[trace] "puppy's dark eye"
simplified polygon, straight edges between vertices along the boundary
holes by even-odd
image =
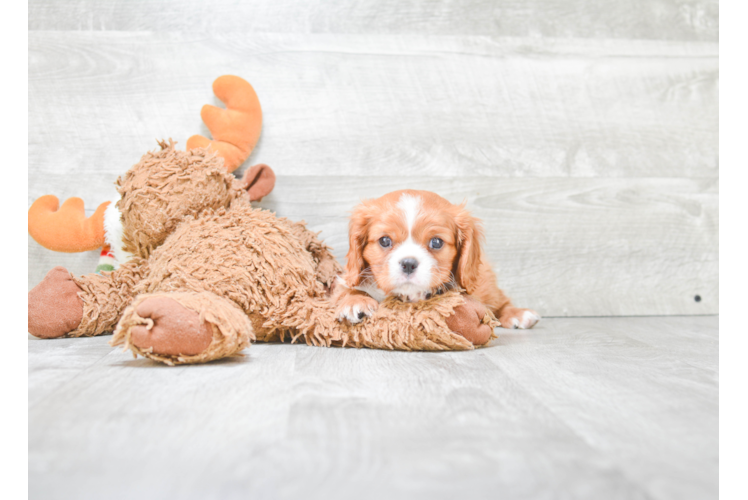
[[[387,248],[391,247],[392,243],[391,239],[386,236],[384,236],[379,239],[379,243],[383,248]]]
[[[441,249],[444,243],[440,238],[436,237],[435,237],[430,240],[429,245],[430,248],[436,250]]]

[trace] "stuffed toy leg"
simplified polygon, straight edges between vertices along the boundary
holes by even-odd
[[[137,275],[128,266],[106,276],[89,275],[75,279],[61,267],[56,268],[29,294],[29,332],[41,337],[98,335],[116,329],[111,343],[131,350],[134,355],[139,355],[170,365],[201,363],[238,354],[257,338],[250,317],[238,304],[210,292],[161,292],[140,295],[127,306],[127,296]],[[453,291],[419,304],[407,304],[393,298],[386,301],[371,318],[359,325],[353,326],[338,322],[334,315],[334,306],[327,300],[311,301],[305,311],[297,310],[272,327],[255,319],[263,341],[304,341],[310,345],[333,347],[364,347],[395,350],[463,350],[487,343],[493,336],[493,330],[497,323],[486,307],[469,297]],[[122,287],[116,287],[118,279],[125,279]]]
[[[255,340],[267,341],[294,342],[303,341],[310,345],[325,347],[362,347],[392,350],[420,350],[424,351],[467,350],[486,343],[493,337],[493,328],[499,325],[486,308],[470,297],[453,292],[420,304],[406,304],[394,298],[381,306],[373,317],[356,326],[350,326],[335,319],[333,303],[318,302],[316,310],[300,321],[289,321],[286,327],[267,331],[258,339],[255,335],[251,322],[238,306],[207,292],[199,293],[176,293],[141,295],[125,312],[110,343],[131,350],[135,356],[140,355],[172,366],[205,362],[237,354]]]
[[[101,335],[113,330],[126,306],[131,302],[133,286],[139,282],[147,268],[141,259],[134,259],[113,272],[74,277],[67,270],[60,266],[53,268],[46,276],[43,281],[28,293],[28,329],[31,334],[41,338],[73,337]]]

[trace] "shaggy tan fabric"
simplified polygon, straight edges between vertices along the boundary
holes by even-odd
[[[317,278],[316,264],[312,254],[305,249],[302,241],[296,238],[290,222],[268,211],[253,208],[247,203],[235,203],[230,210],[221,209],[216,212],[206,211],[201,217],[184,221],[165,242],[150,256],[148,273],[135,289],[135,294],[180,291],[209,291],[233,301],[250,316],[261,316],[267,324],[257,334],[261,336],[265,330],[277,327],[272,320],[289,312],[293,314],[300,312],[304,303],[311,297],[323,297],[326,292],[324,285]]]
[[[170,139],[168,144],[159,140],[161,150],[147,153],[123,176],[117,179],[116,184],[121,197],[116,206],[122,215],[123,229],[123,245],[125,251],[144,258],[168,236],[185,217],[194,216],[206,209],[226,208],[231,200],[244,193],[241,182],[223,168],[223,159],[207,149],[198,149],[187,151],[175,150],[175,142]]]
[[[93,336],[112,331],[116,326],[125,307],[132,301],[134,287],[148,271],[147,261],[139,258],[134,258],[115,271],[81,276],[72,276],[73,280],[81,289],[79,296],[83,302],[83,313],[80,325],[75,329],[64,336],[68,337]]]
[[[317,271],[317,277],[329,290],[334,280],[342,271],[342,267],[337,261],[332,253],[330,248],[318,239],[319,232],[314,233],[307,230],[305,221],[291,223],[291,231],[294,236],[299,239],[302,245],[307,251],[311,253],[316,265]]]
[[[424,350],[433,351],[474,349],[472,343],[449,329],[446,323],[446,317],[451,316],[455,308],[465,303],[462,295],[455,291],[425,301],[414,303],[406,303],[396,298],[388,298],[382,303],[373,316],[354,326],[344,322],[338,322],[334,315],[334,305],[329,303],[326,299],[320,302],[320,306],[313,309],[306,321],[292,322],[298,334],[290,339],[295,342],[301,335],[308,344],[322,346],[340,346],[363,347],[394,350]],[[497,326],[495,319],[489,314],[483,319],[483,323]]]

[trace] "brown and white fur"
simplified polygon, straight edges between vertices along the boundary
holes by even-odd
[[[400,190],[385,195],[377,199],[365,201],[354,209],[350,221],[349,236],[350,244],[345,271],[338,279],[334,290],[338,319],[356,323],[371,315],[386,296],[395,295],[408,302],[423,300],[451,288],[461,287],[491,310],[504,328],[532,328],[541,317],[534,311],[514,307],[508,297],[497,287],[495,274],[486,259],[481,246],[483,235],[481,223],[466,210],[464,205],[454,205],[435,193],[415,190]]]

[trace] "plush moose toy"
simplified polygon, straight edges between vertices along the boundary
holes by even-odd
[[[123,345],[137,354],[171,365],[204,362],[236,354],[254,341],[300,341],[319,346],[346,346],[414,350],[470,349],[491,339],[497,322],[483,305],[454,290],[420,303],[404,303],[395,298],[387,299],[372,317],[355,326],[337,320],[329,296],[340,267],[327,246],[303,225],[250,205],[273,189],[275,177],[271,169],[261,164],[249,169],[241,181],[228,172],[246,159],[257,140],[261,124],[260,104],[248,82],[228,75],[217,79],[213,89],[229,109],[203,109],[203,117],[215,138],[212,142],[206,139],[184,152],[176,149],[173,141],[160,142],[160,150],[147,153],[117,183],[120,200],[98,209],[89,220],[82,215],[82,207],[68,203],[56,212],[57,198],[41,197],[29,210],[29,230],[35,238],[53,249],[70,251],[107,242],[113,246],[120,267],[111,272],[74,277],[62,267],[55,267],[29,294],[28,332],[40,338],[91,336],[113,331],[112,345]],[[68,227],[67,231],[52,233],[53,227]]]

